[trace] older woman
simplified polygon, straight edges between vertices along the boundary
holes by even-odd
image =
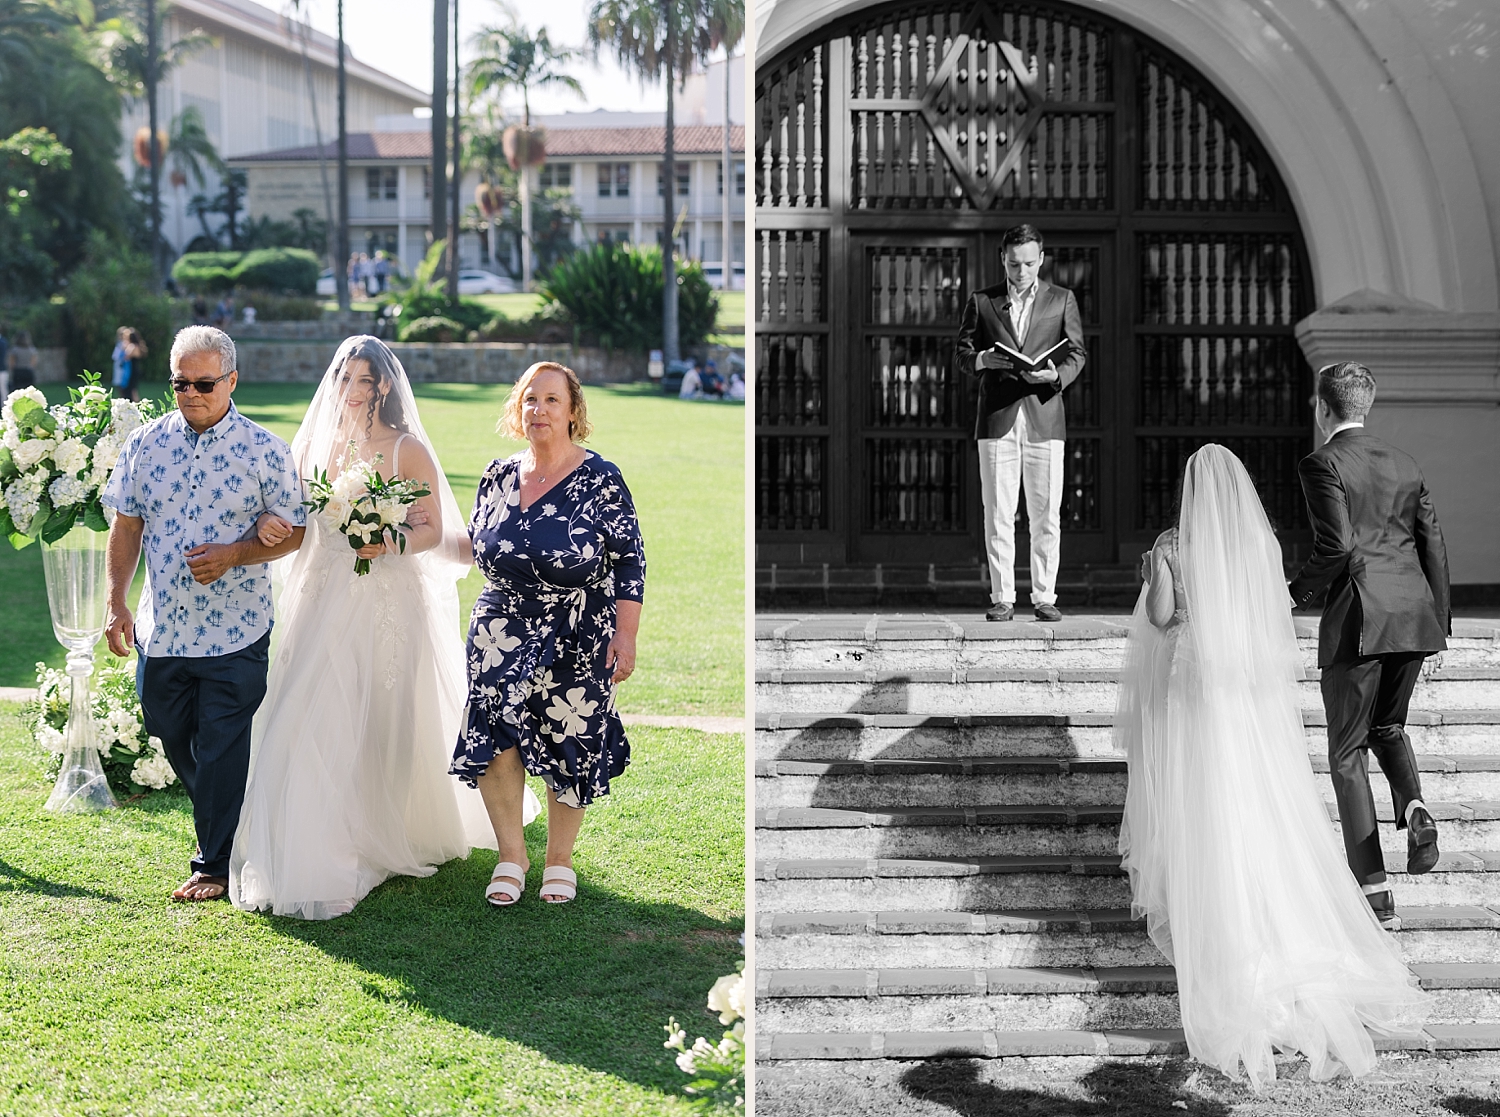
[[[577,895],[571,854],[587,807],[629,763],[629,745],[614,703],[614,687],[632,674],[644,583],[644,555],[632,498],[617,467],[579,444],[591,433],[581,384],[572,369],[547,361],[529,367],[507,400],[500,430],[529,444],[525,451],[491,463],[480,480],[469,531],[475,561],[488,580],[471,616],[468,641],[468,701],[451,771],[481,791],[501,852],[485,897],[498,907],[518,902],[529,866],[522,828],[524,777],[529,770],[548,785],[548,841],[540,894],[545,902],[563,903]]]

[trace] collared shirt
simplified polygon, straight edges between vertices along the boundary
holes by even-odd
[[[1335,435],[1346,429],[1355,428],[1363,428],[1363,421],[1345,421],[1334,428],[1329,433],[1328,438],[1330,439]]]
[[[216,425],[199,435],[176,410],[140,428],[128,438],[101,500],[119,513],[143,519],[147,575],[135,623],[136,639],[144,655],[194,658],[223,655],[246,647],[271,630],[272,600],[269,562],[232,567],[214,583],[200,586],[193,578],[184,553],[197,545],[233,543],[249,536],[262,512],[270,511],[299,526],[305,523],[302,485],[286,442],[240,415],[231,401],[228,413]]]
[[[1034,281],[1025,291],[1018,291],[1007,283],[1008,299],[1012,328],[1018,342],[1024,343],[1039,284]]]

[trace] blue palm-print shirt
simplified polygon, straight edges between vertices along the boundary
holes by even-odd
[[[250,645],[271,630],[273,609],[269,562],[231,567],[219,580],[204,586],[194,580],[184,552],[201,544],[227,544],[246,538],[263,512],[271,511],[295,525],[305,524],[302,484],[285,441],[239,414],[231,401],[228,413],[216,425],[199,435],[176,410],[139,428],[128,438],[100,500],[118,512],[144,520],[143,544],[148,571],[135,622],[136,641],[145,656],[191,658],[224,655]]]

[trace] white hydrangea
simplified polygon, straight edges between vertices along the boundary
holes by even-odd
[[[107,433],[100,437],[94,448],[94,472],[96,476],[102,471],[107,476],[108,472],[112,470],[118,461],[124,440],[113,433]]]
[[[48,491],[54,507],[66,507],[87,501],[91,495],[94,487],[90,483],[67,474],[61,474],[53,481]]]
[[[55,464],[62,473],[74,476],[89,467],[90,449],[81,439],[71,437],[58,442],[52,452],[52,457]]]
[[[14,425],[14,403],[21,398],[28,398],[45,407],[47,403],[45,395],[33,385],[13,392],[9,395],[0,411],[0,420],[8,427]]]
[[[38,724],[36,732],[36,738],[39,745],[51,753],[60,755],[66,750],[66,739],[65,734],[43,721]]]
[[[20,445],[20,437],[13,425],[6,423],[3,427],[3,435],[0,435],[0,444],[13,452]]]
[[[22,441],[12,452],[12,456],[18,468],[23,471],[29,471],[41,461],[52,453],[56,445],[55,440],[48,438],[35,438]]]
[[[140,722],[130,709],[120,708],[111,711],[100,725],[101,735],[113,745],[135,753],[140,752],[142,747],[139,736],[142,727]]]
[[[23,534],[29,534],[33,517],[37,514],[40,498],[45,479],[42,475],[30,474],[15,479],[5,490],[5,501],[13,523],[17,531]]]
[[[175,774],[164,756],[153,751],[139,758],[132,767],[132,780],[139,785],[156,789],[164,788],[175,781]]]
[[[142,425],[144,421],[138,404],[132,400],[121,398],[115,398],[111,405],[112,425],[110,433],[115,436],[122,442],[127,435]]]

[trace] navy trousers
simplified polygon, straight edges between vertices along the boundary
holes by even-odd
[[[1397,829],[1405,828],[1406,805],[1423,796],[1415,753],[1404,729],[1410,701],[1426,652],[1388,654],[1337,662],[1321,669],[1321,687],[1327,718],[1330,768],[1348,860],[1354,875],[1362,885],[1384,883],[1386,876],[1368,773],[1368,757],[1373,754],[1390,786]]]
[[[203,657],[138,657],[137,686],[147,731],[162,740],[165,754],[192,801],[198,849],[190,868],[211,876],[227,877],[233,838],[238,825],[248,773],[252,720],[266,692],[270,632],[251,645],[226,655]]]

